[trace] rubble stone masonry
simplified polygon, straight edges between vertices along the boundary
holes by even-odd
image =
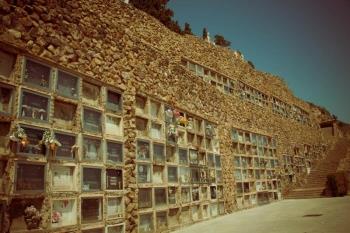
[[[155,19],[131,6],[120,1],[91,0],[59,1],[46,0],[28,1],[0,1],[0,81],[2,104],[6,102],[5,93],[12,93],[12,110],[6,115],[1,109],[1,159],[0,212],[2,232],[24,232],[28,226],[30,213],[22,214],[28,205],[33,205],[41,214],[40,226],[32,228],[35,232],[161,232],[243,208],[255,206],[261,196],[266,201],[279,200],[291,188],[303,182],[309,168],[321,159],[334,142],[334,138],[324,133],[319,126],[321,115],[317,108],[294,96],[283,80],[279,77],[253,69],[238,52],[217,46],[190,35],[179,35],[169,30]],[[179,141],[181,131],[187,136],[192,134],[187,121],[192,117],[202,123],[194,134],[197,141],[203,140],[203,145],[185,145],[189,153],[194,149],[199,154],[203,153],[207,162],[214,153],[215,167],[209,164],[187,167],[205,172],[212,170],[215,174],[213,183],[184,185],[180,181],[175,184],[140,184],[137,166],[164,168],[167,173],[175,166],[179,169],[176,176],[180,176],[180,159],[175,164],[168,160],[163,164],[139,160],[139,142],[146,142],[152,149],[156,143],[164,144],[167,157],[173,145],[177,152],[181,144],[171,145],[167,137],[171,136],[173,123],[165,120],[166,110],[172,111],[176,118],[176,136]],[[76,135],[77,152],[72,152],[72,160],[60,160],[51,155],[47,146],[43,156],[20,154],[20,149],[7,148],[9,137],[18,125],[26,128],[44,129]],[[170,186],[177,188],[177,200],[182,194],[180,190],[192,189],[192,200],[188,205],[179,201],[171,206],[168,196],[166,206],[140,209],[139,189],[150,189],[152,193],[163,189],[168,192]],[[239,181],[235,174],[236,167],[234,161],[238,154],[246,154],[248,160],[258,157],[250,148],[261,147],[267,158],[258,160],[264,165],[250,165],[254,174],[245,180]],[[41,165],[45,167],[43,192],[22,191],[30,188],[19,185],[20,170],[24,173],[34,169],[22,164],[32,164],[39,173]],[[80,78],[75,87],[81,93],[73,98],[58,94],[57,87],[61,71]],[[63,166],[75,182],[68,190],[54,191],[54,166]],[[49,68],[48,85],[43,74],[34,86],[26,75],[30,65],[30,60]],[[49,101],[44,113],[34,113],[28,118],[23,111],[24,101],[31,105],[30,92],[42,102]],[[106,160],[109,141],[123,144],[123,161],[119,164],[111,163]],[[225,93],[223,87],[213,86],[204,79],[207,69],[224,79],[232,80],[231,92]],[[61,124],[57,119],[57,106],[62,102],[68,106],[75,106],[75,114],[69,124]],[[97,161],[88,159],[86,149],[91,143],[83,144],[86,139],[101,141],[103,158]],[[85,168],[91,168],[100,175],[100,189],[85,191],[97,184],[90,181],[90,186],[85,186]],[[109,218],[109,197],[117,200],[122,196],[123,208],[121,215]],[[145,130],[150,133],[154,124],[161,128],[162,139],[156,140],[142,134],[142,122],[148,122]],[[109,170],[122,170],[122,184],[115,190],[109,190],[108,186],[114,184]],[[255,183],[257,170],[263,173],[269,170],[265,178],[267,187],[262,188],[260,196]],[[121,112],[110,112],[108,106],[113,95],[121,97]],[[87,119],[89,113],[100,119],[101,126],[97,126],[97,133],[86,130],[95,118]],[[114,135],[108,135],[108,119],[114,119],[121,132]],[[194,192],[203,187],[211,198],[196,200]],[[159,104],[161,113],[159,118],[151,114],[153,103]],[[95,102],[89,102],[84,93],[95,94],[97,89],[100,94]],[[233,139],[233,128],[245,135],[245,141]],[[208,124],[215,128],[215,135],[200,132],[199,128],[206,130]],[[60,225],[60,216],[73,219],[71,223]],[[204,68],[204,75],[190,69],[192,65]],[[257,99],[249,99],[247,89],[257,92]],[[137,112],[144,99],[147,110],[141,114]],[[237,184],[247,188],[251,191],[241,193],[237,192]],[[234,143],[245,148],[243,152],[236,152]],[[262,140],[256,144],[249,139],[256,136]],[[277,113],[281,102],[285,106],[282,114]],[[224,191],[222,197],[215,196],[222,186]],[[57,211],[62,206],[69,209],[69,213]],[[292,109],[301,109],[297,114],[292,116]],[[94,212],[85,208],[98,205]],[[273,167],[266,168],[266,164],[273,160]],[[40,179],[34,185],[40,190]],[[183,116],[187,123],[178,123]],[[5,67],[11,67],[7,77]],[[288,161],[288,156],[295,156],[293,161]],[[152,197],[153,202],[157,203],[157,197]],[[45,68],[41,67],[41,73],[45,74]],[[33,131],[34,139],[39,132]],[[14,56],[13,67],[10,60]],[[271,101],[278,98],[279,103]]]

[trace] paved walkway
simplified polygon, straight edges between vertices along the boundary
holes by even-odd
[[[300,200],[286,200],[250,209],[237,212],[210,220],[195,224],[176,231],[176,233],[350,233],[350,196],[335,198],[302,199]],[[302,217],[306,215],[322,215],[316,216]]]

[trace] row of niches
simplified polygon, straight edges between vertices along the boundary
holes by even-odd
[[[9,209],[17,211],[9,211],[9,217],[12,221],[10,229],[10,232],[21,232],[28,230],[43,229],[42,225],[48,216],[43,212],[47,212],[51,213],[48,228],[53,229],[65,227],[73,227],[82,228],[82,232],[124,233],[125,229],[124,223],[106,225],[103,231],[96,231],[92,230],[98,225],[104,225],[102,221],[107,220],[111,221],[121,219],[124,217],[124,209],[123,198],[120,196],[91,196],[87,197],[82,197],[78,198],[74,197],[66,198],[53,198],[49,200],[49,209],[47,205],[48,201],[41,198],[13,198],[9,205]]]
[[[216,87],[221,91],[226,94],[237,95],[243,100],[256,104],[260,106],[269,106],[269,99],[267,95],[260,91],[240,81],[238,82],[233,79],[218,73],[215,71],[207,68],[200,65],[183,59],[181,64],[200,77],[205,81]]]
[[[275,149],[277,145],[276,140],[272,137],[254,133],[234,128],[231,132],[231,138],[233,142],[246,143],[244,144],[256,145],[271,148]]]
[[[293,154],[296,155],[304,155],[302,154],[306,155],[311,153],[312,149],[311,145],[305,144],[301,145],[303,146],[294,146],[293,149]]]
[[[245,101],[258,105],[258,106],[270,108],[270,104],[271,104],[273,112],[284,117],[289,118],[295,120],[300,123],[305,124],[309,124],[310,122],[309,113],[301,108],[295,105],[290,105],[272,96],[271,97],[264,93],[260,91],[241,81],[236,80],[223,75],[215,71],[208,68],[185,59],[181,59],[181,64],[187,69],[194,73],[205,81],[209,83],[214,86],[225,94],[234,95]]]
[[[272,159],[255,157],[247,156],[243,156],[235,155],[234,158],[234,164],[235,168],[258,168],[271,169],[275,169],[279,168],[279,160],[276,158]]]
[[[117,113],[121,112],[122,108],[122,97],[120,92],[114,90],[110,87],[104,87],[101,85],[86,81],[81,78],[41,62],[36,61],[30,58],[18,59],[22,69],[21,77],[21,81],[24,85],[39,89],[47,93],[53,93],[74,100],[81,100],[85,103],[97,107],[102,105],[106,106],[106,110]],[[0,58],[5,59],[0,64],[0,77],[10,79],[14,68],[17,55],[0,50]]]
[[[263,107],[268,107],[269,105],[269,97],[265,94],[250,86],[240,81],[237,89],[239,98],[243,100],[257,105]]]
[[[281,184],[279,180],[262,180],[260,181],[241,182],[237,182],[236,185],[236,194],[240,196],[244,194],[248,194],[253,193],[265,191],[281,191]]]
[[[0,131],[0,151],[3,154],[8,154],[9,149],[13,152],[15,156],[26,157],[46,158],[52,160],[62,160],[70,162],[75,162],[79,161],[86,162],[95,162],[115,164],[123,164],[123,144],[121,141],[105,139],[84,134],[67,133],[62,131],[45,128],[31,126],[23,124],[16,125],[10,134],[10,122],[2,122]]]
[[[200,77],[201,77],[207,82],[216,87],[220,90],[227,94],[233,93],[235,85],[235,81],[215,71],[183,59],[181,61],[182,65]]]
[[[325,158],[326,146],[322,144],[313,145],[305,144],[300,145],[296,145],[292,147],[282,155],[282,177],[286,183],[296,183],[300,181],[303,182],[304,177],[310,173],[312,168],[317,164],[317,161]]]
[[[163,123],[165,122],[166,133],[168,141],[175,143],[179,133],[178,131],[185,132],[187,131],[192,134],[212,139],[217,137],[216,126],[212,123],[211,123],[193,115],[177,109],[167,106],[162,103],[146,97],[140,95],[136,95],[135,107],[136,113],[136,126],[141,135],[138,136],[151,136],[143,133],[149,124],[153,125],[154,124],[162,125],[164,128]],[[151,127],[151,129],[158,128],[160,129],[161,125],[157,127]]]
[[[302,157],[308,160],[315,160],[323,158],[323,157],[325,150],[325,146],[323,145],[316,145],[302,144],[304,145],[295,146],[286,154],[288,154],[294,155],[292,156]]]
[[[309,115],[306,111],[297,106],[288,104],[282,101],[277,98],[273,97],[272,100],[272,108],[273,112],[287,118],[293,119],[301,123],[306,124],[310,124],[310,120]]]
[[[26,89],[22,87],[19,92],[18,118],[24,121],[29,121],[39,123],[52,123],[56,127],[68,130],[79,129],[78,122],[82,122],[82,130],[87,133],[96,134],[100,135],[103,133],[110,137],[122,137],[123,133],[122,128],[122,118],[120,115],[116,115],[112,113],[104,113],[104,111],[84,106],[81,109],[81,113],[78,113],[78,103],[64,101],[32,90]],[[12,109],[14,105],[13,103],[15,98],[15,88],[8,85],[2,84],[0,82],[0,96],[6,96],[0,100],[0,113],[12,115],[15,111]],[[81,115],[81,120],[77,119],[78,115]]]
[[[138,193],[138,208],[144,211],[151,208],[160,209],[166,209],[170,206],[176,205],[177,206],[181,205],[182,206],[202,202],[219,200],[223,199],[223,185],[214,185],[206,186],[200,185],[202,186],[189,186],[177,187],[173,186],[165,187],[143,188],[139,188]]]
[[[204,150],[200,150],[182,147],[177,147],[173,145],[166,144],[157,142],[151,142],[147,140],[137,139],[136,148],[136,160],[142,162],[152,162],[155,164],[162,164],[169,163],[173,164],[190,165],[194,165],[214,167],[221,168],[221,158],[219,154],[215,154]]]
[[[301,156],[295,156],[283,154],[283,160],[282,164],[283,168],[283,175],[286,176],[290,176],[290,182],[294,182],[296,181],[293,176],[303,174],[307,174],[311,173],[312,161]]]
[[[324,145],[315,145],[304,144],[300,145],[297,145],[292,147],[287,151],[283,154],[283,158],[282,165],[305,166],[309,167],[313,166],[316,161],[324,158],[326,150],[326,146]]]
[[[276,157],[277,155],[277,150],[271,148],[247,144],[245,144],[233,142],[232,145],[233,153],[242,155],[246,155],[264,157]]]
[[[249,208],[253,206],[266,204],[272,202],[272,201],[281,200],[282,197],[280,192],[277,192],[272,191],[268,192],[261,192],[249,194],[241,195],[243,196],[236,197],[237,202],[236,202],[238,209]]]
[[[168,183],[179,184],[177,183],[183,184],[216,183],[222,183],[221,158],[219,154],[207,153],[203,151],[198,152],[197,150],[184,148],[179,148],[172,146],[164,146],[164,144],[154,143],[152,145],[152,151],[150,148],[150,143],[142,140],[137,140],[137,180],[139,184],[147,183],[162,184]]]
[[[274,97],[272,99],[272,106],[273,112],[274,112],[281,115],[285,117],[289,117],[289,113],[291,112],[292,108],[292,106]]]
[[[146,119],[147,118],[136,117],[136,121],[137,137],[147,139],[148,137],[154,140],[165,141],[169,144],[173,145],[177,145],[185,147],[199,148],[199,149],[211,151],[219,154],[219,143],[218,139],[214,138],[209,138],[204,136],[200,134],[196,134],[178,127],[174,127],[173,125],[169,125],[165,126],[164,124]]]
[[[281,188],[279,172],[280,164],[278,159],[276,146],[277,146],[276,140],[272,137],[234,128],[231,133],[233,153],[234,153],[233,159],[236,197],[238,208],[244,208],[269,202],[271,200],[276,200],[280,199]]]
[[[268,179],[269,180],[274,179],[278,179],[279,178],[277,173],[276,170],[256,169],[235,169],[235,181],[238,182],[248,180],[264,180]]]
[[[79,166],[73,165],[63,165],[50,163],[46,164],[44,163],[19,161],[15,163],[14,172],[15,176],[13,182],[13,189],[7,190],[12,187],[8,183],[4,184],[3,176],[1,179],[0,192],[12,192],[18,194],[52,192],[92,192],[113,191],[118,193],[123,190],[123,172],[122,168],[107,168],[88,165],[83,165]],[[5,160],[0,160],[0,172],[4,173],[8,162]]]
[[[175,229],[181,226],[186,225],[203,220],[210,218],[216,217],[224,214],[224,202],[215,202],[211,203],[199,204],[194,204],[190,206],[184,206],[175,208],[171,208],[168,210],[150,211],[143,213],[139,213],[139,218],[138,233],[164,232],[166,232],[169,230]]]
[[[209,169],[204,167],[199,167],[171,166],[169,165],[167,166],[159,165],[143,164],[137,163],[137,181],[139,185],[144,184],[148,184],[152,183],[155,185],[167,185],[165,184],[177,185],[180,183],[181,185],[194,184],[208,184],[223,183],[222,170]]]

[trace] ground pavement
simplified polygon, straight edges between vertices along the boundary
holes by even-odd
[[[178,230],[176,233],[350,233],[350,196],[345,197],[331,198],[323,198],[290,200],[286,200],[246,210],[240,211],[211,220],[201,222]]]

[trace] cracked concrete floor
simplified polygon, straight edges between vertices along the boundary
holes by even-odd
[[[295,200],[285,200],[262,206],[237,212],[216,218],[212,220],[205,221],[177,230],[176,233],[265,233],[350,233],[350,196],[345,197],[331,198],[303,199]],[[312,215],[307,217],[304,215]]]

